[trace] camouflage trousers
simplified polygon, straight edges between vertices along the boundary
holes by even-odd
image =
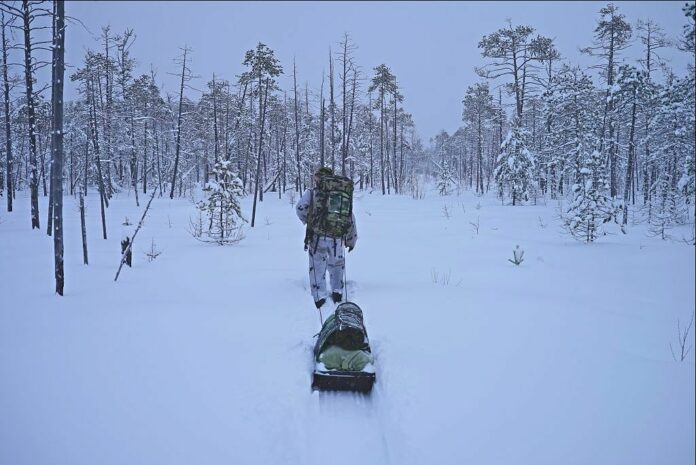
[[[326,287],[326,272],[328,271],[330,279],[331,291],[343,294],[345,265],[344,246],[343,240],[323,236],[318,239],[312,240],[308,247],[309,255],[309,273],[311,292],[315,302],[323,298],[327,298],[328,294]]]

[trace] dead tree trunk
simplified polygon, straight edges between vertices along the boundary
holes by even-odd
[[[180,152],[181,128],[182,120],[182,114],[183,94],[186,72],[186,61],[188,49],[184,47],[183,61],[180,88],[180,96],[177,121],[177,133],[175,153],[175,158],[172,182],[170,193],[170,199],[173,199],[176,182],[178,171]]]
[[[345,137],[346,152],[348,155],[350,148],[350,139],[352,128],[354,113],[356,96],[357,76],[357,70],[354,70],[352,86],[350,108],[347,130],[346,139]],[[351,161],[350,178],[352,179],[354,174],[353,172],[354,164],[352,160]]]
[[[335,152],[336,137],[335,134],[335,110],[334,87],[334,81],[333,58],[330,50],[330,65],[329,67],[330,71],[329,75],[330,99],[330,104],[329,106],[331,122],[331,169],[335,172],[336,167]]]
[[[347,143],[346,138],[347,131],[346,108],[347,73],[348,67],[348,34],[345,33],[343,42],[342,65],[342,69],[343,73],[341,77],[342,95],[342,102],[341,115],[342,121],[341,144],[341,175],[346,176]]]
[[[122,253],[120,264],[114,280],[117,281],[123,265],[126,261],[127,257],[127,254],[131,253],[133,243],[137,234],[141,228],[144,223],[144,220],[147,214],[150,207],[151,203],[155,196],[158,188],[155,188],[152,193],[137,227],[129,241],[126,249]]]
[[[108,199],[106,198],[105,185],[102,174],[98,135],[95,97],[94,92],[93,85],[88,87],[88,95],[90,95],[92,114],[90,120],[90,134],[93,145],[95,157],[95,161],[97,168],[98,182],[100,198],[101,218],[102,222],[103,238],[107,240],[107,235],[105,215],[105,207],[108,207]]]

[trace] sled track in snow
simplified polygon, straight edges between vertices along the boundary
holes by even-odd
[[[395,431],[390,425],[388,411],[383,402],[383,386],[380,380],[380,360],[375,360],[377,371],[377,380],[370,394],[341,391],[312,391],[310,387],[314,368],[313,349],[316,338],[314,337],[305,343],[304,350],[307,363],[307,394],[305,408],[298,408],[296,437],[299,445],[299,463],[310,465],[387,465],[395,462],[390,450],[390,439]],[[349,278],[346,283],[348,299],[353,300],[358,289],[357,283]],[[321,310],[325,319],[336,306],[329,301]],[[306,280],[297,284],[304,286],[308,285]],[[319,330],[319,317],[316,324]]]
[[[308,363],[307,387],[309,392],[305,413],[306,417],[302,422],[303,464],[315,465],[386,465],[391,464],[394,459],[391,454],[390,441],[393,432],[390,424],[388,412],[383,402],[383,386],[380,380],[380,360],[375,360],[377,371],[377,380],[370,394],[345,391],[314,391],[310,389],[312,371],[314,367],[313,360],[313,342],[305,346]],[[355,288],[353,282],[348,281],[349,292]]]
[[[362,465],[375,464],[390,464],[389,443],[386,429],[384,413],[380,407],[380,389],[379,382],[374,386],[372,393],[368,395],[350,392],[312,392],[308,411],[307,464],[328,464],[345,465],[358,463]]]

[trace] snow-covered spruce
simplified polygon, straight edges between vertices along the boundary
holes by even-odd
[[[452,191],[455,181],[453,173],[448,161],[445,158],[438,167],[438,172],[437,187],[439,194],[444,196],[449,195]]]
[[[528,200],[533,189],[534,179],[533,172],[535,159],[527,147],[527,130],[523,128],[520,120],[515,119],[509,132],[501,147],[501,152],[497,159],[497,166],[494,173],[501,194],[507,189],[512,201],[512,206]]]
[[[211,173],[213,178],[208,182],[203,190],[208,194],[208,199],[197,203],[198,209],[207,216],[208,226],[200,230],[200,234],[197,238],[204,241],[216,243],[222,245],[235,243],[241,240],[241,222],[246,221],[242,214],[239,199],[242,194],[242,182],[233,171],[231,161],[221,160],[215,164]]]
[[[587,243],[592,242],[597,238],[601,230],[602,225],[618,218],[620,210],[606,194],[608,183],[604,174],[602,155],[598,151],[594,151],[589,155],[583,153],[581,164],[576,183],[572,187],[573,199],[563,218],[565,228],[572,236]]]

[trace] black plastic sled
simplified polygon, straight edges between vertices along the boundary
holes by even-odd
[[[372,360],[360,371],[350,371],[335,369],[328,369],[320,360],[321,355],[328,347],[337,346],[346,351],[361,351],[364,358],[366,352],[371,357],[368,335],[364,325],[362,310],[353,302],[344,302],[337,307],[334,313],[327,318],[323,325],[314,348],[315,366],[312,382],[312,389],[320,391],[351,391],[365,393],[370,393],[376,379]]]
[[[371,373],[359,371],[336,371],[332,370],[326,371],[315,370],[313,374],[312,389],[320,391],[351,391],[365,393],[370,393],[376,379],[375,373]]]

